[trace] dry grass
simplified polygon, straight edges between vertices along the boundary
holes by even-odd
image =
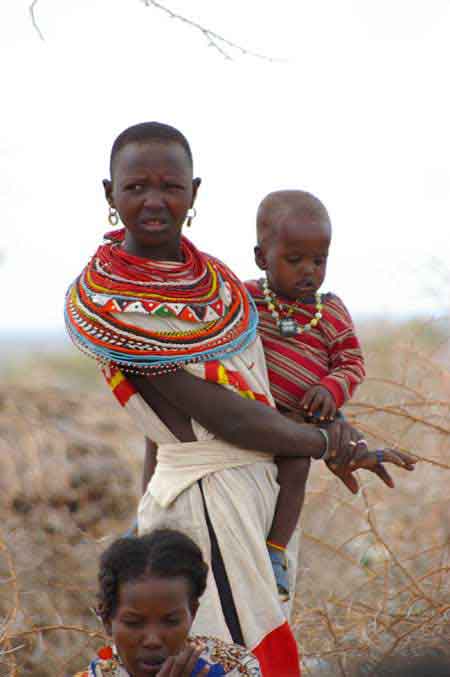
[[[374,441],[414,452],[422,460],[413,474],[394,471],[398,489],[390,491],[366,473],[360,473],[362,489],[358,497],[351,496],[320,464],[315,465],[303,519],[303,535],[295,623],[308,675],[349,675],[356,659],[371,667],[393,654],[412,652],[423,644],[448,642],[450,609],[449,568],[450,388],[448,318],[441,323],[421,323],[398,326],[366,327],[364,339],[370,376],[346,414]],[[35,363],[10,374],[0,389],[0,507],[3,518],[0,528],[0,675],[44,677],[68,676],[82,668],[102,640],[101,628],[93,612],[97,556],[107,542],[125,530],[133,515],[138,501],[143,445],[125,414],[120,411],[99,378],[92,377],[87,360],[73,357]]]

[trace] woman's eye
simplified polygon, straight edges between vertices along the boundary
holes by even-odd
[[[177,625],[181,622],[179,618],[177,617],[170,617],[165,619],[165,621],[167,625],[173,626]]]
[[[126,625],[130,627],[136,627],[140,625],[141,623],[141,621],[137,619],[127,619],[123,621],[125,625]]]
[[[316,266],[320,266],[324,264],[326,259],[323,257],[319,257],[315,259],[314,262]]]
[[[165,183],[163,187],[168,190],[184,190],[184,186],[174,183],[167,182],[169,183]]]

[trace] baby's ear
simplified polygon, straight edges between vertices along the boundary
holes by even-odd
[[[260,246],[256,245],[254,249],[255,261],[258,267],[262,270],[266,270],[267,268],[267,264],[265,256]]]

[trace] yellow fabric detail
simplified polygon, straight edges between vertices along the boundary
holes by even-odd
[[[123,381],[126,379],[121,371],[117,371],[114,375],[109,381],[110,388],[113,390]]]

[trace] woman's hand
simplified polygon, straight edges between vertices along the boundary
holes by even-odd
[[[199,658],[202,652],[202,648],[191,646],[188,647],[175,656],[172,656],[166,659],[156,677],[190,677]],[[205,677],[210,672],[210,666],[206,665],[198,674],[198,677]]]
[[[416,461],[411,455],[388,448],[371,451],[367,448],[367,444],[361,433],[344,421],[337,421],[326,427],[329,438],[329,452],[326,462],[328,467],[346,486],[352,493],[356,494],[359,488],[358,481],[352,473],[359,468],[367,469],[375,474],[389,487],[394,488],[394,481],[383,464],[390,463],[409,471],[413,471]]]

